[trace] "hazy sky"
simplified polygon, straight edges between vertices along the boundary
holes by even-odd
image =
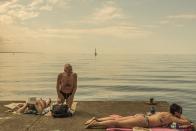
[[[0,51],[11,51],[44,52],[92,53],[96,47],[99,53],[179,53],[195,53],[196,47],[196,0],[0,0]]]

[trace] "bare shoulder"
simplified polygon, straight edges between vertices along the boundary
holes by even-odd
[[[58,76],[58,78],[61,78],[63,75],[63,73],[59,73]]]
[[[76,78],[77,78],[77,73],[73,73],[73,77]]]

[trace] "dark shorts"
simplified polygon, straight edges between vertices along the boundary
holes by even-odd
[[[65,93],[61,91],[60,92],[64,97],[64,99],[68,99],[69,97],[70,95],[71,97],[72,93]]]

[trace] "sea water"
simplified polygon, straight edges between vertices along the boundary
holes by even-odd
[[[42,97],[46,98],[49,97],[55,100],[57,96],[56,91],[56,85],[57,75],[61,72],[63,72],[64,63],[70,63],[73,67],[73,71],[78,74],[78,87],[75,98],[76,100],[89,101],[94,101],[99,100],[108,101],[113,100],[118,101],[129,100],[127,101],[142,100],[147,100],[152,97],[158,101],[167,101],[171,103],[175,102],[183,106],[183,114],[189,117],[192,121],[196,122],[196,115],[195,111],[196,107],[196,55],[175,55],[147,54],[142,55],[134,54],[128,54],[124,55],[116,54],[99,54],[95,58],[94,54],[58,54],[36,53],[0,53],[0,100],[25,100],[29,96]]]

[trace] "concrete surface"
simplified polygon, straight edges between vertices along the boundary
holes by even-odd
[[[4,112],[8,109],[2,105],[4,105],[10,103],[14,101],[0,101],[0,131],[106,131],[103,129],[85,129],[84,122],[93,116],[100,117],[113,114],[125,115],[129,115],[139,113],[145,113],[150,110],[148,109],[152,106],[147,104],[143,101],[80,101],[78,102],[76,111],[73,117],[65,118],[54,118],[50,116],[29,115],[25,114],[21,115],[14,114],[9,112]],[[168,111],[169,104],[168,103],[163,101],[159,101],[157,105],[154,105],[156,109],[156,111]]]

